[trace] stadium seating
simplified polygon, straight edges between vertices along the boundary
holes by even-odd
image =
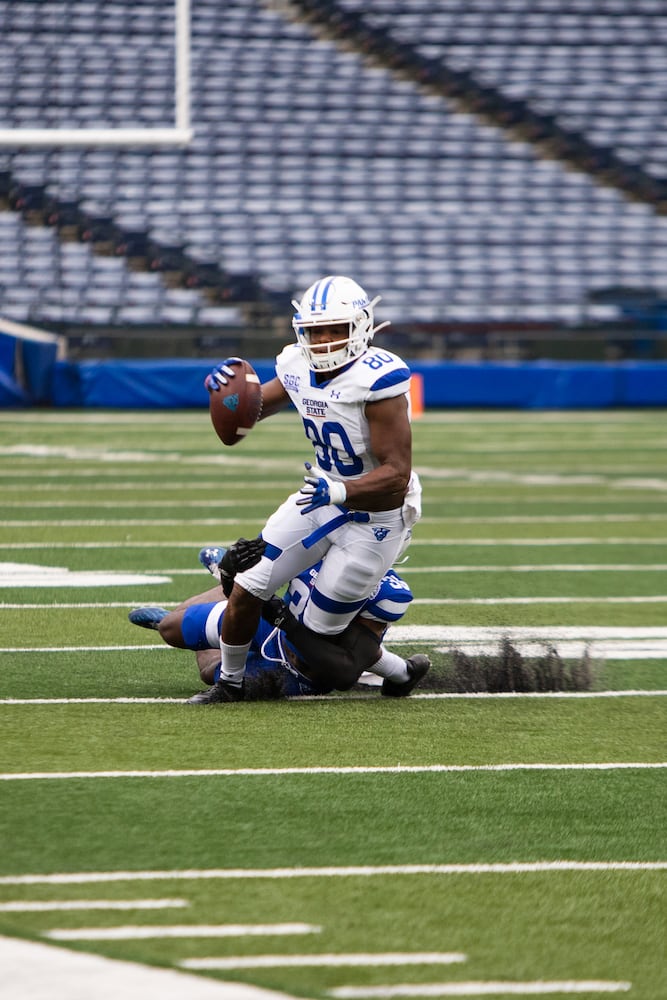
[[[6,151],[0,158],[14,185],[13,211],[0,212],[0,268],[0,314],[41,323],[204,325],[240,322],[239,303],[251,297],[284,305],[321,273],[347,272],[384,297],[378,314],[397,323],[574,323],[619,315],[615,302],[595,303],[596,294],[613,287],[660,287],[667,259],[667,219],[660,207],[547,155],[544,148],[488,119],[423,84],[420,67],[442,67],[492,96],[499,111],[528,107],[570,134],[657,179],[667,175],[664,51],[667,15],[660,0],[569,0],[444,0],[404,3],[394,0],[357,0],[265,5],[255,0],[196,0],[192,25],[192,111],[195,139],[187,149],[59,149]],[[49,0],[40,4],[17,0],[2,7],[4,44],[0,52],[0,111],[7,125],[26,126],[170,126],[174,118],[173,0]],[[332,10],[366,35],[367,56],[331,31]]]

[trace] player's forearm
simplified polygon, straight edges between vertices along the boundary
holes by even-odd
[[[290,404],[290,399],[279,380],[275,378],[262,384],[262,409],[260,415],[259,420],[263,420],[279,412]]]
[[[355,510],[377,511],[394,509],[402,505],[407,491],[410,476],[410,472],[398,468],[390,463],[386,463],[359,478],[345,481],[346,493],[345,506]]]

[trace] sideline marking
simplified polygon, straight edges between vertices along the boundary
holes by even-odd
[[[117,960],[93,954],[73,951],[54,945],[0,936],[0,966],[3,976],[3,994],[13,1000],[76,1000],[93,997],[97,1000],[150,1000],[155,997],[162,1000],[237,1000],[296,1000],[287,994],[241,983],[226,983],[189,974],[181,970],[146,967],[134,962]]]
[[[450,964],[467,961],[467,956],[462,953],[365,953],[301,955],[280,955],[236,956],[224,958],[196,958],[183,960],[178,964],[183,968],[194,970],[208,969],[213,970],[293,967],[384,966],[434,964]]]
[[[322,932],[321,926],[298,923],[283,923],[285,924],[213,925],[132,926],[103,928],[53,929],[44,935],[52,940],[65,941],[87,940],[91,941],[134,940],[160,938],[216,938],[250,936],[297,935]]]
[[[375,998],[384,998],[417,996],[421,997],[503,995],[543,995],[555,993],[603,993],[626,992],[631,989],[632,983],[595,980],[541,981],[529,982],[493,981],[475,981],[455,983],[410,984],[404,985],[356,987],[340,987],[329,990],[327,994],[340,1000],[361,1000]]]
[[[513,763],[482,765],[416,765],[268,768],[135,770],[52,772],[18,772],[0,773],[0,781],[30,780],[65,780],[87,778],[151,778],[265,776],[310,775],[398,774],[411,773],[456,773],[524,771],[532,770],[577,771],[585,770],[606,771],[621,769],[667,769],[667,762],[546,763]]]
[[[38,901],[13,901],[0,903],[0,912],[37,912],[93,910],[154,910],[172,908],[186,908],[190,906],[189,901],[181,899],[142,899],[121,901],[109,900]]]
[[[0,876],[0,885],[51,885],[173,880],[282,879],[309,877],[342,877],[428,874],[433,875],[524,874],[562,872],[657,871],[667,870],[667,861],[584,861],[556,860],[548,861],[497,863],[435,864],[257,869],[206,869],[90,872]]]

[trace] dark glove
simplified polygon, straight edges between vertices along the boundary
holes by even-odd
[[[265,550],[267,544],[260,535],[251,540],[241,538],[226,550],[219,565],[222,588],[225,595],[230,595],[235,575],[252,567],[259,561]]]
[[[236,357],[231,357],[226,359],[213,369],[205,379],[204,384],[208,392],[219,391],[221,387],[227,385],[229,379],[235,377],[236,373],[231,366],[235,364],[242,364],[243,359]]]
[[[294,620],[288,609],[287,605],[277,596],[273,596],[272,598],[264,603],[262,607],[261,616],[266,622],[273,626],[283,630],[290,620]]]

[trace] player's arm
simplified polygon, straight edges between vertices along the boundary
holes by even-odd
[[[366,404],[366,412],[369,427],[371,450],[381,463],[378,467],[365,475],[346,483],[347,492],[345,505],[352,509],[371,510],[389,509],[389,505],[397,507],[402,504],[410,477],[412,462],[412,439],[407,400],[404,395]]]
[[[285,390],[279,378],[276,377],[261,385],[262,394],[262,407],[261,414],[259,418],[261,420],[273,415],[288,406],[290,402],[290,398],[288,394]]]

